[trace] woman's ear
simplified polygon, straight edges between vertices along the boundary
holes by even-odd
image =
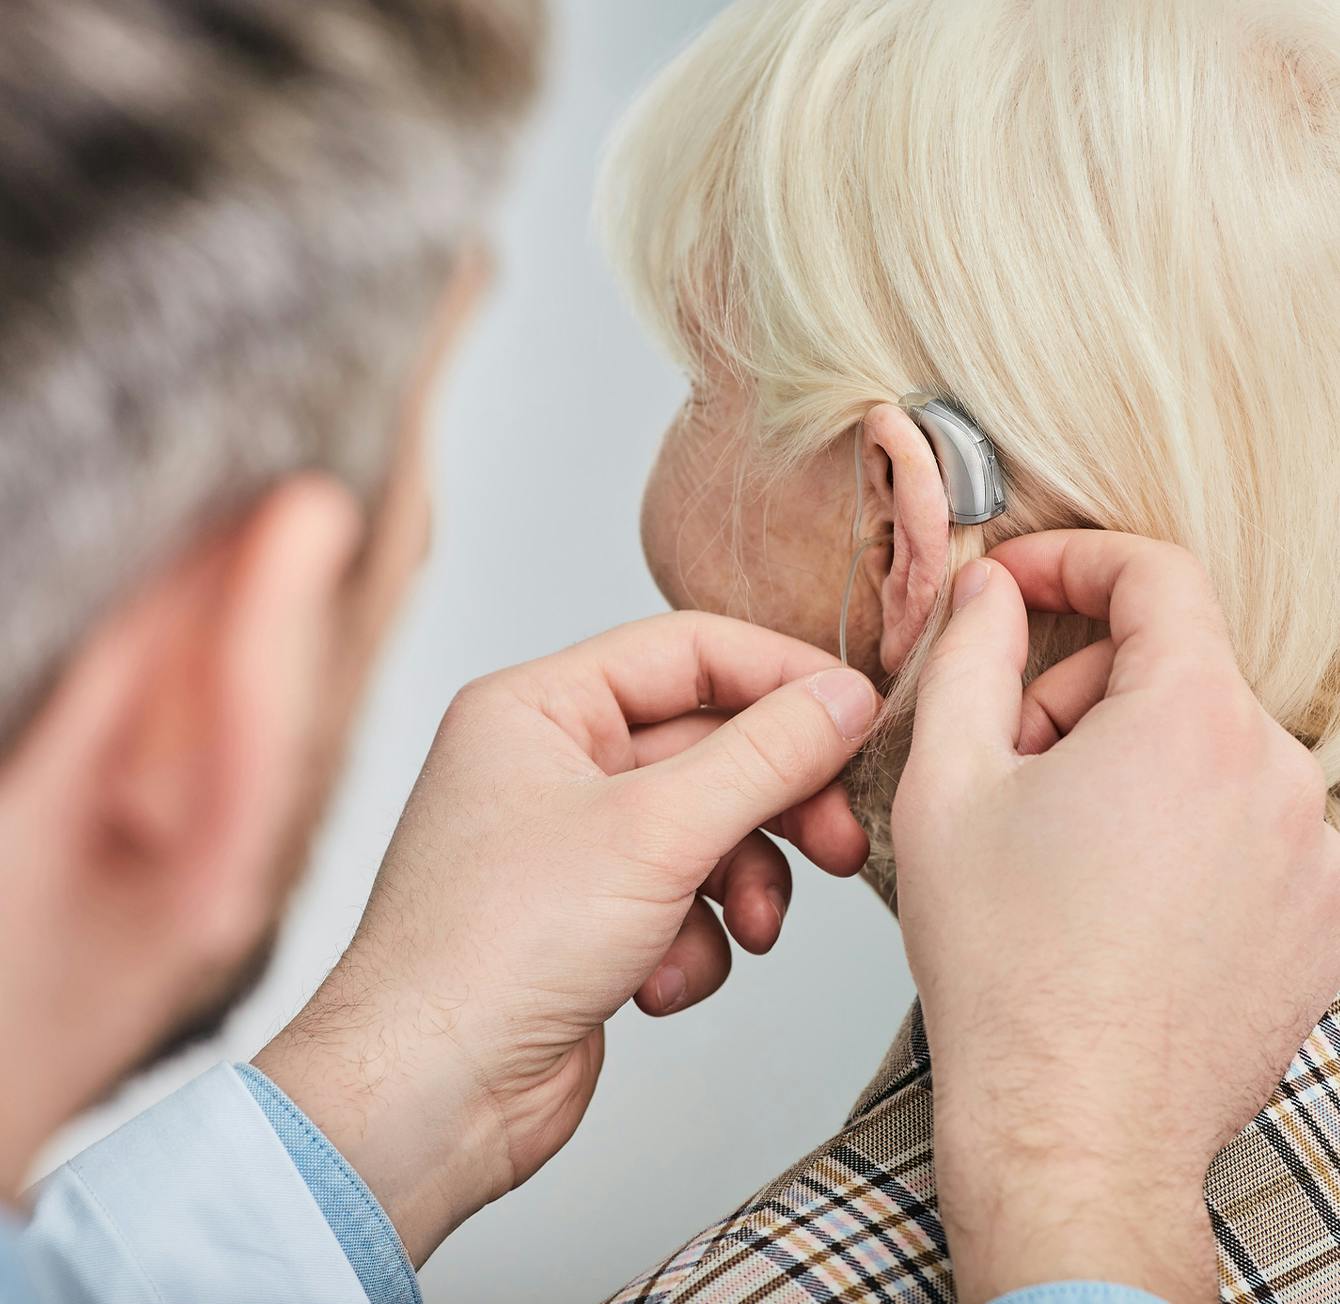
[[[949,550],[949,509],[938,462],[926,437],[902,409],[883,404],[868,413],[860,433],[866,484],[863,538],[891,538],[891,545],[870,550],[867,562],[882,605],[880,660],[886,674],[895,674],[925,630],[945,582]]]

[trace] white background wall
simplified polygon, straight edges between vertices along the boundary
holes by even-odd
[[[503,280],[440,405],[439,519],[436,552],[380,677],[351,766],[273,970],[219,1041],[141,1080],[63,1135],[48,1153],[49,1166],[220,1058],[246,1058],[303,1003],[350,935],[391,831],[445,705],[460,684],[483,672],[552,650],[663,605],[644,572],[636,534],[640,490],[662,427],[682,399],[682,383],[645,342],[623,305],[590,234],[589,205],[599,149],[620,110],[653,70],[721,6],[720,0],[560,0],[550,93],[503,213],[499,238]],[[728,990],[696,1011],[656,1024],[629,1008],[611,1027],[606,1070],[591,1113],[572,1144],[528,1186],[462,1227],[423,1272],[425,1300],[494,1304],[578,1304],[599,1299],[729,1208],[837,1127],[876,1066],[912,996],[894,923],[863,883],[832,881],[798,862],[795,901],[779,949],[763,961],[740,955]]]

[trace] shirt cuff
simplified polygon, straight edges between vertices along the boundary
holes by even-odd
[[[199,1304],[366,1304],[367,1294],[308,1187],[253,1094],[230,1065],[218,1065],[59,1168],[40,1183],[20,1244],[21,1265],[32,1285],[34,1298],[71,1304],[190,1301]]]
[[[23,1274],[21,1260],[21,1240],[22,1226],[16,1217],[0,1204],[0,1301],[21,1301],[33,1298],[32,1285]]]
[[[1168,1304],[1162,1299],[1138,1288],[1094,1281],[1070,1281],[1023,1288],[997,1298],[992,1304]]]
[[[234,1068],[254,1096],[312,1194],[372,1304],[423,1304],[415,1273],[393,1224],[360,1176],[317,1127],[268,1077],[250,1064],[234,1064]]]

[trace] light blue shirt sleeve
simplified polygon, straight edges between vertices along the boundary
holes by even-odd
[[[17,1304],[28,1301],[32,1296],[32,1290],[23,1273],[21,1261],[21,1244],[22,1224],[7,1210],[0,1206],[0,1304]]]
[[[231,1066],[221,1064],[58,1169],[38,1187],[31,1220],[18,1237],[18,1265],[29,1285],[18,1300],[74,1304],[366,1304],[369,1296],[329,1220],[250,1087]]]
[[[253,1094],[311,1192],[360,1281],[371,1304],[423,1304],[413,1268],[392,1223],[362,1179],[326,1137],[272,1081],[252,1065],[240,1063],[234,1067]]]
[[[1012,1292],[995,1300],[992,1304],[1168,1304],[1165,1300],[1137,1288],[1093,1281],[1069,1281],[1026,1288]]]

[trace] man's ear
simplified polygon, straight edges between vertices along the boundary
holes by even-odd
[[[191,947],[202,970],[226,968],[247,955],[268,926],[283,885],[275,882],[277,860],[306,793],[309,756],[338,641],[342,586],[363,538],[364,515],[353,495],[328,477],[304,474],[276,488],[239,518],[192,547],[106,620],[74,655],[52,700],[34,722],[21,749],[38,762],[26,775],[46,774],[63,792],[48,808],[66,821],[59,838],[81,898],[126,921],[156,946]]]
[[[924,631],[945,582],[949,550],[949,509],[938,462],[925,436],[903,410],[891,405],[880,405],[867,414],[860,435],[866,484],[864,538],[892,538],[892,545],[871,550],[867,563],[880,593],[882,608],[880,662],[887,675],[896,673]]]

